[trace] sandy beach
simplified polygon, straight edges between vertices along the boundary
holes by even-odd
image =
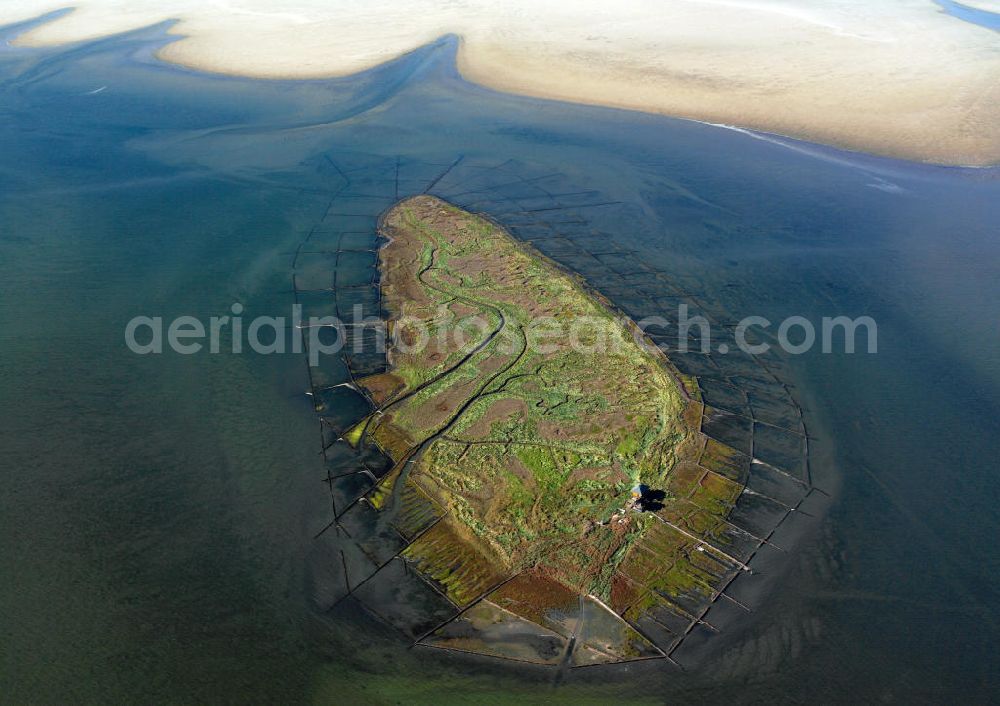
[[[179,39],[160,52],[164,60],[202,70],[270,78],[345,75],[374,66],[450,32],[462,37],[458,64],[465,78],[491,88],[540,97],[621,107],[767,131],[866,152],[941,164],[984,165],[1000,163],[1000,33],[949,16],[930,0],[833,0],[819,7],[801,0],[675,0],[669,3],[581,1],[544,3],[515,0],[499,5],[484,0],[368,2],[293,0],[275,12],[265,0],[154,3],[149,0],[81,0],[74,11],[17,38],[18,45],[52,45],[102,36],[172,19]],[[19,21],[62,7],[64,3],[13,1],[0,7],[0,23]],[[969,6],[1000,12],[997,0],[971,0]]]

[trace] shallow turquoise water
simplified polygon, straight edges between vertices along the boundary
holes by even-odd
[[[0,402],[3,466],[3,692],[10,701],[273,701],[404,698],[441,701],[469,694],[575,698],[582,693],[685,700],[938,700],[968,696],[982,701],[997,684],[997,471],[1000,370],[998,358],[1000,171],[918,166],[652,116],[511,97],[466,84],[455,75],[452,38],[361,76],[332,81],[266,82],[203,75],[162,65],[151,58],[164,27],[57,50],[0,49]],[[389,630],[358,611],[317,612],[325,591],[313,537],[328,522],[329,502],[302,357],[240,355],[134,356],[123,345],[124,324],[135,314],[219,316],[238,300],[250,315],[288,312],[292,254],[327,209],[338,167],[400,194],[421,189],[461,156],[448,189],[495,165],[621,204],[586,215],[592,227],[727,316],[872,315],[879,323],[878,355],[808,355],[787,362],[783,374],[804,406],[811,433],[814,482],[833,498],[784,531],[791,551],[764,562],[754,612],[704,644],[686,673],[657,666],[569,674],[557,688],[550,673],[412,651]]]

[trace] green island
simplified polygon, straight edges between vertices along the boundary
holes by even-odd
[[[460,610],[457,619],[424,637],[424,644],[545,663],[588,664],[665,656],[743,565],[729,553],[726,518],[744,488],[726,469],[732,450],[698,433],[702,405],[696,381],[680,374],[662,353],[636,333],[635,326],[583,282],[488,220],[427,195],[400,201],[383,216],[381,232],[389,241],[381,250],[382,294],[392,340],[389,371],[360,381],[378,410],[344,435],[350,443],[374,442],[396,465],[369,494],[368,503],[386,517],[409,543],[401,556]],[[550,644],[529,644],[528,633]],[[545,334],[562,325],[563,335]]]

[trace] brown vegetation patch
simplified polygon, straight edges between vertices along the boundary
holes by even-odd
[[[527,416],[528,411],[524,401],[517,398],[498,398],[490,405],[479,419],[463,432],[462,437],[470,439],[489,438],[494,423],[515,417],[523,419]]]
[[[407,422],[421,429],[430,430],[438,429],[445,425],[454,415],[461,405],[470,399],[478,389],[482,382],[474,378],[461,381],[441,389],[417,406],[406,411]]]
[[[497,591],[490,595],[490,600],[509,611],[534,622],[545,625],[548,621],[546,613],[553,609],[569,612],[576,611],[579,605],[578,593],[550,577],[539,569],[529,569],[515,577]]]
[[[622,470],[620,462],[616,461],[611,464],[602,466],[588,466],[576,468],[570,475],[567,480],[567,485],[573,486],[580,481],[587,480],[593,480],[613,485],[617,483],[629,481],[629,477]]]
[[[391,398],[405,386],[404,382],[397,376],[390,372],[365,377],[358,382],[367,392],[376,405],[381,405]]]

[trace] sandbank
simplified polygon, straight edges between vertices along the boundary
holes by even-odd
[[[957,165],[984,165],[1000,163],[1000,33],[949,16],[930,0],[834,0],[819,7],[801,0],[675,0],[671,3],[578,1],[574,2],[396,0],[345,1],[289,0],[277,12],[267,0],[153,3],[149,0],[81,0],[74,11],[19,36],[17,45],[51,45],[99,37],[172,19],[179,39],[159,52],[162,59],[196,69],[266,78],[310,78],[350,74],[379,64],[451,32],[462,37],[458,66],[467,79],[500,91],[639,110],[772,132],[860,151],[920,161]],[[0,23],[19,21],[62,7],[62,3],[15,0],[0,7]],[[1000,12],[997,0],[970,0],[969,6]]]

